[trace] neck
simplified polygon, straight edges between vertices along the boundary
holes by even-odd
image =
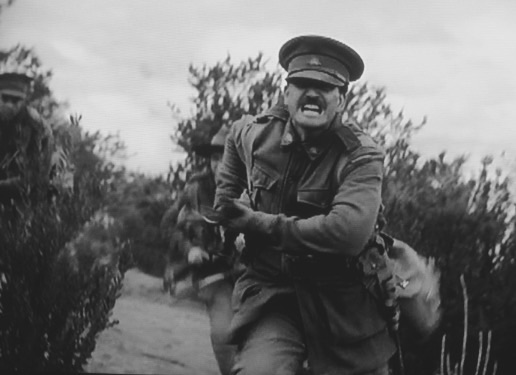
[[[318,138],[328,131],[332,126],[334,122],[335,118],[323,127],[312,128],[308,128],[301,126],[297,125],[294,121],[292,121],[293,127],[298,135],[301,142],[305,143],[306,142],[312,141]]]
[[[327,128],[321,129],[307,129],[302,127],[296,126],[294,123],[294,128],[295,128],[299,136],[300,140],[304,143],[314,139],[316,139],[323,133],[327,130]]]

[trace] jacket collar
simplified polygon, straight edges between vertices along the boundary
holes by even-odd
[[[360,142],[358,138],[350,127],[342,123],[340,116],[335,119],[327,130],[315,139],[305,142],[301,142],[300,138],[290,118],[288,119],[280,143],[281,147],[288,147],[296,144],[303,148],[310,159],[313,160],[317,159],[322,153],[331,147],[336,137],[342,144],[347,151],[352,151],[360,146]]]

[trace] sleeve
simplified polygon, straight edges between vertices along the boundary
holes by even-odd
[[[245,157],[242,146],[242,135],[245,118],[237,122],[232,126],[229,134],[226,140],[222,163],[216,177],[216,185],[217,183],[214,206],[217,209],[221,197],[234,199],[238,199],[247,186],[247,177]]]
[[[292,252],[320,252],[355,256],[363,249],[373,232],[381,201],[381,188],[383,173],[383,153],[376,148],[361,148],[354,154],[352,160],[338,170],[338,180],[339,186],[333,199],[330,213],[323,215],[319,215],[304,219],[296,217],[287,217],[283,214],[277,215],[256,212],[255,218],[248,226],[248,232],[255,232],[269,236],[283,251]]]
[[[24,121],[29,122],[26,126],[27,129],[30,129],[30,133],[25,152],[28,159],[28,172],[31,176],[30,179],[48,183],[50,178],[51,166],[51,159],[54,146],[54,139],[51,127],[48,123],[35,109],[28,107],[25,114]]]

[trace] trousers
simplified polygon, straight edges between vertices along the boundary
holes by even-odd
[[[231,299],[233,288],[233,283],[226,279],[215,282],[202,289],[199,293],[199,298],[204,301],[209,318],[210,324],[210,337],[213,351],[222,375],[229,375],[233,366],[236,349],[236,346],[228,343],[230,325],[233,314],[231,304]]]
[[[337,373],[316,374],[312,373],[306,363],[307,353],[300,315],[294,297],[288,296],[279,301],[272,307],[266,310],[262,317],[255,322],[249,329],[242,343],[238,346],[232,375],[337,375]],[[338,373],[344,375],[389,375],[389,367],[387,363],[371,371],[350,374],[346,373]]]

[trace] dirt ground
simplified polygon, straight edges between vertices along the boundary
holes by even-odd
[[[89,373],[202,375],[214,375],[219,374],[210,344],[208,319],[203,306],[198,302],[186,300],[175,300],[161,291],[161,279],[152,277],[135,270],[128,270],[125,275],[122,295],[116,302],[112,317],[119,320],[119,324],[101,333],[94,351],[85,371]]]

